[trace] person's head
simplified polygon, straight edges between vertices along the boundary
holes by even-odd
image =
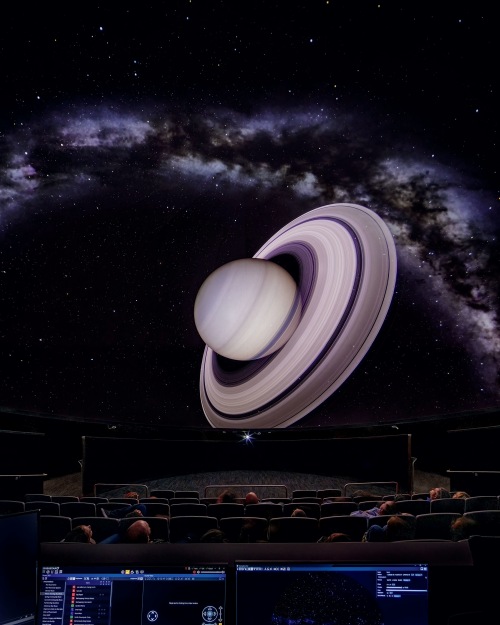
[[[381,515],[396,514],[397,512],[397,503],[394,501],[388,500],[390,501],[383,501],[379,508],[379,510],[378,514]]]
[[[411,540],[415,538],[416,528],[416,519],[413,515],[404,513],[396,516],[391,516],[388,520],[386,526],[386,540],[390,541]]]
[[[431,489],[430,488],[429,495],[430,499],[433,500],[445,498],[450,498],[451,496],[450,492],[446,489],[442,487],[436,487]]]
[[[125,538],[126,542],[135,543],[149,543],[151,535],[151,529],[149,523],[144,520],[138,520],[131,523],[125,532]]]
[[[317,542],[351,542],[351,539],[349,535],[345,533],[339,532],[334,532],[329,535],[325,536],[324,536]]]
[[[208,530],[200,537],[200,543],[223,543],[228,542],[225,533],[221,530],[217,528],[212,529]]]
[[[135,491],[129,491],[125,493],[124,497],[126,498],[135,499],[139,499],[139,496],[137,492]]]
[[[251,491],[246,494],[245,499],[245,504],[254,504],[259,503],[259,498],[256,494],[255,492]]]
[[[292,517],[305,517],[307,516],[305,511],[304,510],[300,508],[297,508],[293,510],[291,514]]]
[[[453,494],[452,498],[457,499],[466,499],[470,497],[470,496],[467,492],[463,491],[457,491]]]
[[[258,523],[258,521],[254,518],[248,518],[243,524],[240,531],[239,538],[239,542],[246,543],[267,542],[267,525],[264,527]]]
[[[92,532],[91,525],[81,525],[77,526],[68,532],[62,542],[73,542],[88,543],[95,544],[96,542],[93,537]]]
[[[235,493],[231,491],[226,489],[220,493],[217,499],[217,503],[235,503],[237,498],[236,497]]]
[[[461,516],[452,521],[450,528],[450,533],[452,540],[456,541],[463,540],[470,538],[477,530],[477,522],[474,520],[465,516]]]

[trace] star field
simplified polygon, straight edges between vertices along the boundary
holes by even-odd
[[[410,7],[389,3],[284,3],[192,2],[161,6],[123,5],[117,11],[90,4],[78,21],[40,6],[3,24],[4,84],[0,130],[0,286],[2,294],[0,335],[1,409],[85,419],[173,426],[207,427],[198,401],[198,378],[203,346],[194,326],[193,305],[198,288],[209,273],[225,262],[252,255],[273,233],[304,212],[328,203],[353,202],[374,210],[384,219],[394,238],[398,254],[398,277],[393,307],[375,344],[350,379],[301,426],[388,423],[499,406],[498,125],[498,79],[490,63],[493,34],[491,10],[480,2],[467,8],[437,8],[431,3]]]

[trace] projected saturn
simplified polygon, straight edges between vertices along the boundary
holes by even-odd
[[[197,331],[205,343],[200,376],[200,394],[203,411],[211,426],[248,429],[259,428],[286,427],[304,417],[338,389],[366,355],[383,324],[394,293],[397,268],[396,250],[391,233],[381,218],[371,210],[355,204],[330,204],[313,210],[290,222],[267,241],[252,258],[235,260],[218,268],[202,283],[195,300],[194,315]]]

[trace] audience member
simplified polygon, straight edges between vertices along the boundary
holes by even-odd
[[[365,510],[356,510],[350,513],[350,516],[360,516],[368,518],[383,515],[393,514],[397,513],[397,503],[393,501],[389,500],[383,502],[379,507],[375,506],[375,507]]]
[[[151,529],[149,523],[144,520],[137,520],[130,524],[124,532],[125,542],[134,543],[147,543],[151,542]]]
[[[90,525],[83,525],[83,524],[75,527],[68,532],[61,542],[76,542],[83,543],[96,544],[96,541],[94,540],[92,530]]]
[[[226,489],[227,490],[222,491],[217,498],[216,503],[235,503],[237,499],[236,494],[230,490]]]
[[[241,527],[238,542],[243,543],[249,543],[268,542],[267,535],[267,525],[264,529],[255,519],[250,518],[245,521]]]
[[[306,517],[307,515],[305,511],[303,509],[299,508],[296,508],[292,511],[291,516],[292,517]]]
[[[221,530],[217,528],[213,528],[206,531],[200,538],[200,543],[224,543],[229,542],[226,537],[225,533]]]
[[[147,509],[145,504],[138,503],[136,504],[132,504],[126,505],[120,508],[112,510],[108,510],[104,508],[101,508],[101,513],[104,517],[109,518],[116,518],[121,519],[132,515],[139,516],[147,516]]]
[[[456,541],[465,540],[469,538],[477,532],[477,522],[473,519],[469,518],[465,516],[461,516],[453,520],[451,524],[450,531],[452,540]]]
[[[450,498],[451,497],[451,493],[446,489],[442,487],[436,487],[431,489],[430,488],[428,500],[432,501],[433,500],[446,498]]]
[[[406,513],[395,515],[390,517],[384,527],[376,524],[370,526],[363,536],[363,542],[391,542],[403,540],[411,540],[415,538],[416,528],[416,516]]]
[[[139,494],[135,491],[129,491],[124,494],[125,499],[126,498],[128,498],[138,500],[139,498]]]
[[[322,536],[317,542],[319,543],[328,542],[350,542],[352,540],[348,534],[340,532],[334,532],[327,536]]]
[[[252,491],[251,491],[246,494],[245,499],[245,505],[248,504],[256,504],[260,502],[260,500],[256,493]]]
[[[463,491],[456,491],[452,496],[452,498],[457,499],[466,499],[470,497],[470,496],[467,492]]]
[[[99,544],[133,543],[151,543],[151,528],[148,522],[143,519],[138,519],[138,520],[124,526],[120,527],[118,532],[102,540]]]

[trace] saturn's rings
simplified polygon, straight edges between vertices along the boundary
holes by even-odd
[[[295,330],[283,347],[268,357],[243,363],[226,362],[207,346],[204,351],[200,376],[200,395],[203,410],[211,426],[249,429],[285,427],[301,419],[328,398],[349,376],[365,356],[381,328],[390,306],[395,287],[397,267],[396,251],[392,235],[383,220],[373,211],[355,204],[331,204],[313,210],[292,221],[273,236],[257,252],[253,258],[271,260],[291,256],[299,268],[298,285],[303,305],[301,318]]]

